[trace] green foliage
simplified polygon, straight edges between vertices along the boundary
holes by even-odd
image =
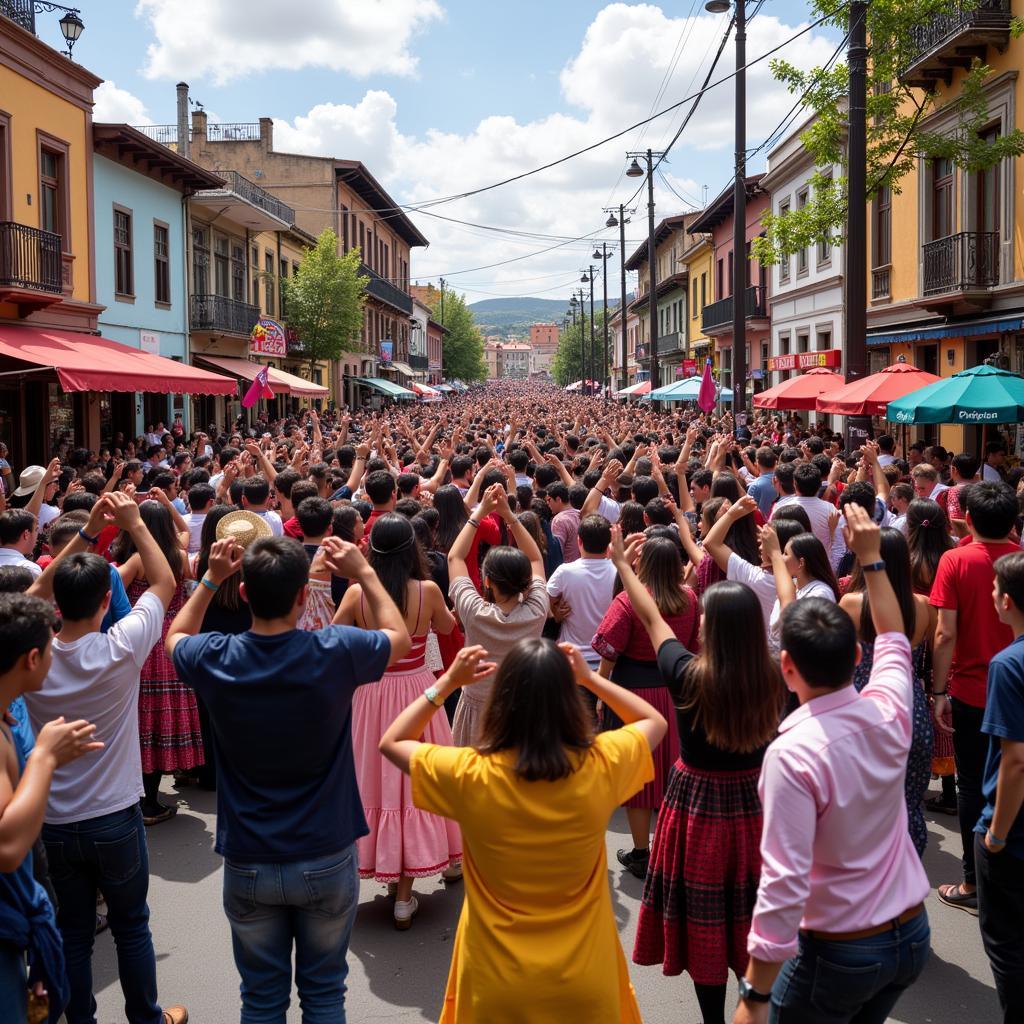
[[[302,343],[304,357],[309,361],[311,370],[319,360],[336,360],[345,352],[356,351],[359,346],[364,320],[365,288],[368,277],[360,275],[361,257],[358,247],[339,257],[337,251],[337,237],[331,229],[325,229],[319,236],[315,247],[307,250],[297,272],[281,282],[287,309],[287,323],[297,334]]]
[[[591,358],[590,335],[590,317],[585,316],[561,332],[558,348],[552,359],[551,372],[554,379],[562,388],[585,377],[600,381],[602,376],[603,368],[601,351],[604,337],[604,312],[596,309],[594,319],[593,362]],[[609,347],[613,353],[619,338],[610,330],[609,335]],[[584,375],[584,353],[586,353],[587,373]],[[610,369],[612,363],[610,352],[608,364]]]
[[[867,107],[867,199],[871,200],[884,187],[899,195],[901,180],[912,172],[920,156],[949,159],[968,174],[988,169],[1008,157],[1024,154],[1024,133],[1015,128],[994,140],[982,140],[981,133],[990,124],[984,90],[991,69],[976,58],[961,82],[959,96],[941,109],[958,113],[957,129],[945,134],[922,128],[925,115],[935,108],[935,97],[901,81],[901,75],[918,55],[912,29],[934,17],[961,11],[973,0],[872,0],[867,9],[867,29],[870,42]],[[819,173],[812,178],[809,204],[782,217],[769,212],[763,217],[764,236],[753,241],[753,255],[764,265],[777,264],[782,258],[820,242],[842,243],[847,217],[848,193],[846,176],[833,179]],[[817,118],[800,138],[818,166],[845,165],[849,73],[846,65],[805,72],[782,60],[771,62],[773,74],[795,94],[801,94],[804,108]],[[812,13],[847,31],[847,0],[811,0]],[[1024,29],[1016,18],[1012,26],[1015,36]]]
[[[463,296],[457,293],[445,290],[442,301],[440,295],[432,311],[434,319],[448,329],[448,333],[443,336],[442,357],[443,372],[446,379],[456,379],[469,382],[487,379],[487,370],[483,354],[483,339]]]

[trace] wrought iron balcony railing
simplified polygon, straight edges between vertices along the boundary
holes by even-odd
[[[936,71],[942,71],[943,62],[939,58],[954,55],[945,51],[951,47],[1002,43],[1009,38],[1011,26],[1011,0],[970,0],[959,3],[950,12],[938,14],[911,28],[910,37],[914,56],[907,70],[908,75],[922,69],[925,64],[936,63]],[[969,59],[969,55],[956,55],[957,59]],[[944,73],[948,74],[950,66],[947,62]]]
[[[891,265],[886,265],[872,269],[872,292],[871,296],[872,300],[878,300],[890,297],[891,293]]]
[[[951,292],[976,290],[994,287],[999,283],[999,232],[960,232],[922,245],[923,281],[923,295],[928,296]]]
[[[35,34],[35,10],[33,0],[0,0],[0,15],[7,17],[26,30]]]
[[[293,209],[265,190],[236,171],[216,169],[214,173],[226,179],[222,189],[205,190],[198,192],[196,196],[201,196],[206,192],[218,192],[226,190],[235,193],[270,214],[290,225],[295,223],[295,213]]]
[[[191,330],[219,332],[245,336],[249,335],[260,318],[259,306],[217,295],[193,295],[191,299]]]
[[[702,332],[731,325],[733,318],[733,296],[706,305],[702,312]],[[751,286],[746,289],[744,295],[745,310],[744,314],[746,319],[767,318],[764,289],[758,286]]]
[[[366,289],[367,294],[399,310],[407,315],[411,315],[413,310],[412,298],[409,294],[396,286],[365,264],[362,264],[359,273],[368,278]]]
[[[0,222],[0,286],[28,289],[60,294],[63,286],[62,249],[62,239],[60,235],[14,222]]]

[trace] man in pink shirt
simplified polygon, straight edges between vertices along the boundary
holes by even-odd
[[[903,991],[918,977],[930,953],[930,930],[923,902],[930,887],[909,835],[903,788],[911,739],[914,677],[901,611],[880,555],[880,530],[862,508],[847,505],[846,542],[863,568],[876,636],[870,682],[859,694],[851,681],[861,654],[853,621],[831,602],[810,598],[792,603],[781,618],[781,667],[788,687],[800,698],[801,707],[786,719],[765,757],[760,784],[764,815],[761,880],[748,943],[750,958],[733,1024],[884,1022]]]

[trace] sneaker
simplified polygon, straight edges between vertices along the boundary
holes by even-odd
[[[447,868],[443,871],[441,876],[443,881],[448,884],[461,881],[463,877],[462,867],[459,865],[454,865]]]
[[[162,1014],[162,1024],[188,1024],[189,1017],[187,1009],[183,1006],[174,1006],[163,1009]]]
[[[411,926],[412,920],[418,911],[418,900],[413,894],[408,901],[395,901],[393,915],[395,928],[398,930],[408,930]]]
[[[643,880],[646,876],[649,860],[649,851],[623,850],[619,849],[616,855],[618,862],[637,878]]]

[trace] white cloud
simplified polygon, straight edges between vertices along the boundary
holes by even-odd
[[[279,0],[247,0],[243,5],[233,0],[138,0],[135,14],[148,18],[156,40],[148,47],[145,74],[151,78],[209,78],[219,84],[241,77],[279,69],[296,70],[306,67],[324,67],[362,77],[377,73],[412,75],[417,61],[408,47],[413,36],[426,25],[444,15],[438,0],[303,0],[283,8]]]
[[[94,104],[93,117],[96,122],[125,123],[132,125],[143,125],[152,123],[143,101],[127,90],[120,88],[111,80],[103,82],[94,92]]]

